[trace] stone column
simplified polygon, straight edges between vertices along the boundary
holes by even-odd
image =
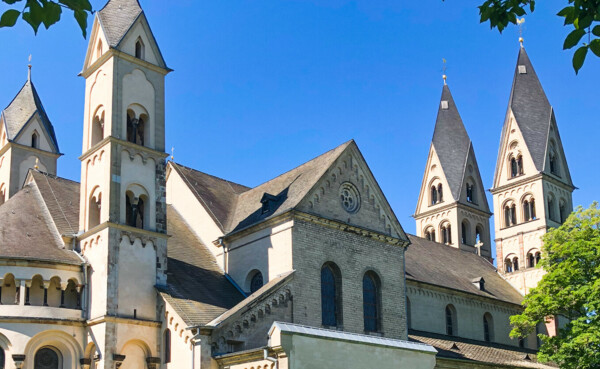
[[[91,359],[87,358],[82,358],[84,359],[80,359],[81,368],[84,369],[91,369]]]
[[[124,355],[113,354],[113,360],[115,367],[115,369],[119,369],[122,365],[124,360],[125,360],[126,356]]]
[[[24,305],[30,305],[30,289],[32,285],[32,280],[29,280],[25,281],[25,300]]]
[[[15,288],[16,290],[15,295],[15,299],[14,303],[17,305],[24,305],[24,281],[22,280],[16,280],[15,278]]]
[[[48,290],[51,282],[49,281],[43,281],[44,294],[43,305],[44,306],[49,306],[48,303]]]
[[[61,293],[60,308],[65,308],[65,294],[66,290],[68,287],[68,282],[66,283],[62,282],[60,286]]]
[[[159,357],[148,357],[146,360],[148,368],[149,369],[159,369],[161,361]]]
[[[26,356],[24,355],[12,355],[13,360],[15,364],[16,369],[21,369],[24,367],[24,363]]]

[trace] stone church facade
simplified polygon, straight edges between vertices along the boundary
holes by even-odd
[[[524,48],[520,48],[492,191],[498,270],[492,265],[489,207],[474,150],[448,86],[443,87],[436,124],[415,214],[417,236],[406,234],[354,141],[349,141],[253,189],[168,160],[165,151],[165,78],[170,72],[138,0],[111,0],[96,15],[81,75],[86,79],[80,183],[56,176],[59,142],[30,76],[0,117],[0,369],[102,369],[331,368],[551,368],[536,361],[538,339],[510,340],[509,317],[521,311],[522,296],[539,281],[540,236],[550,227],[557,227],[572,210],[573,187],[553,111]],[[538,327],[540,332],[555,332],[555,322]]]

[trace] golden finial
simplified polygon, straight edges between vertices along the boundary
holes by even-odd
[[[445,85],[448,83],[446,82],[447,78],[446,72],[447,66],[447,62],[445,58],[442,59],[443,63],[443,74],[442,79],[443,77],[444,85]]]
[[[171,161],[174,161],[174,147],[172,147],[171,152]]]
[[[31,63],[32,59],[32,55],[30,53],[28,60],[29,61],[28,66],[28,81],[31,81],[31,71],[32,67]]]
[[[524,42],[523,35],[523,30],[524,26],[523,25],[525,22],[525,18],[519,18],[521,19],[517,19],[517,24],[519,28],[519,41],[522,48],[523,46],[523,40]]]
[[[39,158],[36,157],[36,159],[34,167],[35,170],[39,170]]]

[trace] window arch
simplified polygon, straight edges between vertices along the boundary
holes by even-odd
[[[486,342],[490,342],[494,341],[494,324],[492,315],[488,312],[486,312],[483,316],[484,339]]]
[[[504,219],[505,227],[509,227],[517,224],[516,206],[514,202],[512,201],[508,201],[504,206]]]
[[[452,244],[451,225],[450,223],[446,222],[447,223],[443,223],[440,229],[440,233],[442,238],[442,243],[448,245]]]
[[[166,364],[171,362],[171,333],[170,329],[166,329],[164,332],[164,361],[162,361]]]
[[[36,130],[32,133],[31,140],[31,147],[34,148],[39,148],[39,135]]]
[[[431,202],[430,200],[431,205],[434,205],[438,203],[439,202],[438,197],[438,193],[437,188],[434,184],[432,187],[431,185],[431,195],[430,193]]]
[[[473,184],[471,183],[467,183],[466,188],[466,198],[468,202],[472,203],[476,203],[475,196],[475,189]]]
[[[527,267],[530,268],[537,266],[537,265],[541,259],[541,255],[540,251],[536,249],[531,249],[527,254]]]
[[[58,350],[52,347],[43,347],[36,352],[34,359],[34,369],[60,369],[62,362],[62,358]]]
[[[138,38],[135,45],[135,57],[139,59],[145,59],[145,46],[141,38]]]
[[[446,306],[445,311],[446,333],[447,335],[452,336],[456,336],[457,334],[457,324],[456,311],[455,307],[451,304],[450,304]]]
[[[263,276],[261,272],[257,270],[255,270],[250,273],[249,278],[249,287],[250,293],[253,293],[257,291],[261,288],[263,287]]]
[[[436,240],[435,229],[431,226],[429,226],[425,231],[424,233],[427,240],[435,242]]]
[[[556,148],[554,141],[551,141],[548,156],[549,162],[550,172],[555,175],[560,176],[560,171],[557,153]]]
[[[16,284],[16,282],[13,274],[6,274],[3,279],[2,285],[0,289],[0,305],[15,305],[19,304],[18,296],[19,288]]]
[[[548,217],[550,220],[556,221],[556,216],[555,207],[556,205],[554,197],[551,193],[548,197],[547,201],[547,205]]]
[[[141,229],[147,229],[150,218],[150,205],[147,193],[141,186],[134,184],[135,185],[130,185],[126,192],[125,201],[125,221],[127,225]]]
[[[567,209],[566,200],[562,199],[561,199],[559,203],[559,209],[560,223],[564,223],[568,217],[569,215]]]
[[[528,195],[523,198],[522,204],[523,212],[523,220],[525,221],[529,221],[537,219],[536,217],[535,200],[532,195]]]
[[[470,241],[471,243],[470,234],[471,230],[469,222],[465,219],[461,224],[461,240],[462,244],[467,245],[471,245]]]
[[[321,291],[322,325],[326,326],[335,327],[342,325],[342,310],[341,298],[342,294],[341,287],[341,274],[337,265],[330,263],[326,263],[321,269]]]
[[[104,139],[105,110],[101,107],[99,107],[92,121],[91,134],[91,146],[94,146]]]
[[[365,332],[376,332],[380,331],[381,323],[381,308],[380,285],[380,281],[378,277],[374,272],[371,271],[364,274],[363,279],[363,306],[364,328]]]
[[[96,187],[89,199],[88,208],[88,229],[91,229],[99,225],[101,221],[101,207],[102,195],[98,187]]]
[[[506,273],[510,273],[513,272],[513,268],[512,259],[509,257],[507,257],[504,262],[505,266],[505,271]]]

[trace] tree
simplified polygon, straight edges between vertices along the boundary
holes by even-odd
[[[591,50],[596,56],[600,57],[600,0],[568,0],[568,6],[559,11],[557,15],[564,18],[564,25],[573,29],[564,40],[563,49],[571,49],[578,45],[580,46],[574,53],[572,62],[576,75],[583,65],[589,50]],[[534,12],[536,0],[486,0],[479,8],[481,23],[489,22],[491,28],[497,28],[500,33],[511,23],[517,25],[518,19],[528,12]]]
[[[525,308],[522,313],[511,317],[512,330],[511,337],[524,337],[535,331],[538,324],[546,322],[549,317],[565,317],[569,322],[559,330],[555,337],[539,334],[543,343],[540,349],[539,358],[543,361],[552,361],[567,369],[588,369],[600,367],[600,276],[600,210],[596,201],[587,210],[580,207],[558,228],[552,229],[544,235],[541,266],[547,272],[536,288],[532,289],[523,301]]]
[[[87,34],[87,23],[88,15],[92,13],[92,7],[89,0],[0,0],[2,3],[15,7],[4,12],[0,17],[0,28],[14,26],[20,17],[29,24],[36,34],[41,24],[47,29],[60,20],[63,9],[67,9],[73,12],[75,18],[85,38]]]

